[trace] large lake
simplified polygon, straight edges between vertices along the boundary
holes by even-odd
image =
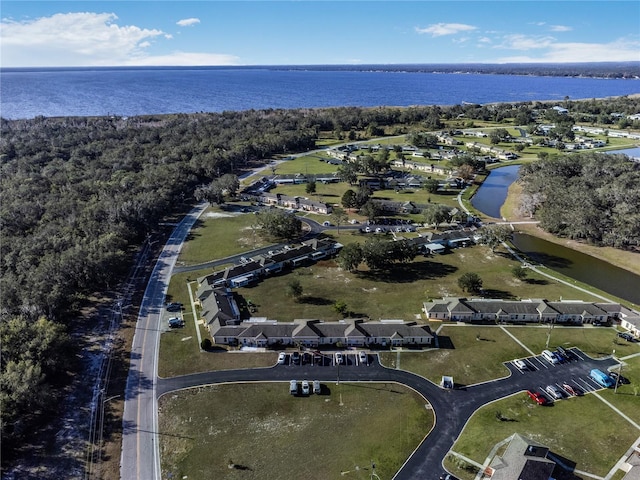
[[[168,113],[217,112],[233,110],[306,108],[344,106],[364,106],[452,105],[467,102],[479,103],[545,100],[579,99],[626,95],[640,92],[640,80],[510,75],[339,70],[287,70],[263,68],[200,67],[159,67],[153,68],[48,69],[0,69],[0,115],[7,119],[30,118],[37,116],[78,116],[164,114]]]

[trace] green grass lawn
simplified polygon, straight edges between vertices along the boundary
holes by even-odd
[[[516,262],[501,254],[493,254],[485,247],[477,246],[430,258],[419,256],[410,264],[396,265],[384,272],[375,275],[364,267],[358,272],[350,273],[338,268],[334,261],[322,261],[310,267],[297,269],[289,274],[267,278],[253,287],[237,289],[240,294],[258,306],[258,315],[284,321],[300,318],[316,318],[335,321],[339,317],[331,306],[338,300],[346,302],[349,310],[357,316],[366,316],[372,319],[394,319],[415,320],[420,313],[423,302],[430,298],[440,298],[444,296],[467,296],[457,285],[458,276],[470,271],[478,273],[483,281],[486,296],[496,298],[541,298],[556,299],[562,296],[589,301],[595,299],[585,294],[577,295],[573,289],[553,281],[538,278],[533,272],[528,281],[518,281],[508,273]],[[300,302],[295,302],[285,294],[287,285],[293,277],[298,279],[303,287],[303,296]],[[344,232],[338,239],[353,239],[354,235]],[[363,241],[368,237],[358,235]]]
[[[634,358],[623,360],[622,375],[630,380],[630,385],[619,384],[617,391],[613,389],[609,389],[599,392],[602,397],[613,404],[625,414],[631,418],[640,425],[640,357],[634,357]],[[616,358],[618,358],[619,350],[620,349],[616,348]]]
[[[193,280],[199,276],[198,271],[173,275],[167,293],[169,300],[183,303],[184,307],[182,314],[185,321],[185,328],[167,330],[160,336],[160,351],[158,365],[158,375],[165,378],[199,372],[230,369],[264,367],[274,365],[277,359],[277,353],[273,352],[259,353],[252,353],[246,352],[225,354],[224,350],[217,350],[210,352],[201,352],[197,339],[196,326],[187,287],[188,279]],[[210,338],[208,331],[203,325],[198,324],[202,338]],[[164,312],[163,325],[167,318],[176,314]],[[191,287],[196,288],[193,282]]]
[[[192,265],[241,253],[250,250],[268,245],[260,236],[258,231],[254,228],[255,222],[255,216],[251,214],[238,214],[225,211],[218,207],[213,207],[206,210],[196,223],[183,247],[178,260],[178,264]]]
[[[550,331],[549,347],[552,349],[558,346],[569,347],[578,347],[585,353],[594,358],[598,358],[612,354],[614,348],[618,357],[640,352],[640,348],[636,345],[617,338],[615,328],[584,326],[569,327],[555,326],[551,330],[548,325],[536,327],[520,327],[510,326],[505,328],[538,355],[546,347],[547,337]]]
[[[425,377],[438,384],[443,375],[452,375],[457,384],[469,385],[501,377],[508,376],[509,372],[501,363],[526,355],[526,351],[498,327],[456,326],[444,326],[439,333],[440,341],[445,348],[423,352],[410,352],[404,351],[399,354],[399,366],[397,352],[385,352],[380,355],[384,365],[410,371]]]
[[[452,449],[482,464],[495,444],[515,433],[519,433],[549,447],[551,451],[576,463],[576,468],[600,476],[604,476],[632,444],[640,432],[591,394],[556,402],[552,407],[541,407],[534,404],[525,393],[523,392],[485,406],[477,411],[472,417]],[[496,417],[497,411],[512,421],[499,421]]]
[[[161,398],[159,408],[159,430],[161,461],[164,478],[215,479],[262,479],[300,478],[323,480],[341,478],[341,472],[349,472],[345,478],[368,480],[371,474],[370,463],[375,461],[377,474],[384,479],[390,479],[433,426],[433,415],[425,407],[424,399],[411,390],[396,384],[323,384],[323,394],[306,397],[294,397],[288,394],[288,383],[224,385],[172,393]]]
[[[304,175],[309,174],[323,174],[336,172],[338,166],[327,163],[326,160],[333,158],[325,153],[319,152],[285,161],[277,165],[275,169],[275,175],[282,175],[295,174],[299,173]],[[273,175],[272,168],[267,168],[261,172],[264,175]]]

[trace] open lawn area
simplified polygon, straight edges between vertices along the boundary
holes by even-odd
[[[629,380],[630,384],[619,384],[617,390],[611,389],[604,390],[599,392],[602,397],[613,404],[640,425],[640,357],[635,357],[626,360],[622,360],[623,364],[621,374]],[[618,358],[618,349],[616,349],[616,358]],[[619,371],[618,369],[613,371]]]
[[[549,348],[553,349],[559,346],[566,348],[571,347],[578,347],[585,353],[594,358],[604,357],[612,354],[614,348],[617,356],[623,356],[635,353],[640,353],[640,347],[636,344],[629,343],[617,337],[617,332],[614,328],[585,326],[566,327],[545,325],[535,327],[529,326],[525,327],[513,326],[506,327],[508,331],[537,354],[546,348],[547,338],[550,333]]]
[[[338,166],[327,163],[327,160],[332,159],[327,153],[318,152],[296,158],[279,163],[275,168],[275,175],[302,174],[307,175],[331,173],[336,172]],[[260,173],[263,175],[273,175],[273,169],[267,168]]]
[[[422,303],[429,298],[440,298],[446,296],[467,296],[457,285],[458,277],[466,272],[476,272],[482,278],[486,297],[511,299],[524,298],[545,298],[554,300],[560,297],[579,299],[587,301],[595,299],[556,282],[538,277],[532,271],[528,280],[523,281],[517,280],[508,273],[517,263],[501,253],[493,253],[486,247],[477,246],[469,248],[456,250],[451,253],[434,257],[418,256],[411,264],[398,264],[383,272],[374,274],[361,265],[359,272],[352,273],[342,270],[331,260],[319,262],[311,267],[299,268],[287,274],[267,278],[254,286],[237,289],[238,293],[258,306],[256,315],[289,322],[299,318],[334,320],[341,318],[333,309],[333,304],[339,300],[344,301],[352,315],[358,317],[365,316],[375,320],[382,319],[402,319],[408,321],[420,318]],[[287,285],[293,279],[299,280],[303,288],[303,295],[297,303],[286,295]],[[351,233],[343,232],[337,239],[347,239]],[[364,241],[366,235],[356,235]]]
[[[433,426],[432,412],[426,408],[424,399],[411,390],[396,384],[322,384],[322,394],[296,398],[288,393],[288,383],[275,383],[226,385],[195,389],[169,394],[161,398],[159,408],[159,432],[162,469],[166,478],[268,480],[299,478],[323,480],[341,478],[341,472],[349,472],[345,478],[369,480],[371,475],[371,462],[375,462],[377,475],[383,479],[390,479]]]
[[[199,275],[193,272],[178,274],[173,276],[168,289],[168,297],[171,301],[180,302],[185,306],[181,314],[186,323],[183,328],[166,330],[160,337],[160,351],[158,365],[158,375],[165,378],[192,373],[208,371],[247,368],[265,367],[275,365],[278,354],[274,352],[258,353],[243,352],[225,354],[226,350],[219,349],[208,352],[201,352],[198,342],[191,302],[187,287],[187,278],[195,278]],[[208,331],[199,323],[201,338],[210,338]],[[167,318],[178,314],[164,312],[162,328],[165,328]],[[195,289],[195,283],[191,282],[190,286]]]
[[[255,226],[255,216],[249,213],[228,212],[219,207],[212,207],[207,209],[193,227],[179,255],[178,264],[192,265],[226,257],[268,245],[261,237]]]
[[[456,326],[443,326],[439,335],[440,349],[422,352],[385,352],[380,355],[382,363],[389,367],[407,370],[427,378],[435,383],[440,383],[442,375],[452,375],[457,385],[468,385],[508,376],[510,371],[501,363],[526,355],[526,351],[498,327]]]
[[[576,464],[576,468],[599,476],[605,476],[632,444],[640,432],[593,395],[586,395],[556,402],[550,407],[542,407],[534,404],[526,393],[522,392],[485,406],[473,415],[452,449],[482,464],[495,444],[516,433],[520,434],[549,447],[552,452]],[[497,411],[504,418],[509,421],[497,420]]]

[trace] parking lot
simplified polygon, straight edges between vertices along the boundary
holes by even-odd
[[[279,365],[290,367],[305,366],[369,366],[374,360],[374,356],[368,353],[360,351],[334,352],[307,351],[309,352],[281,352],[278,361]]]
[[[557,363],[553,363],[541,355],[537,355],[514,360],[506,363],[507,367],[511,370],[513,375],[520,375],[525,378],[529,377],[528,390],[542,395],[548,403],[601,390],[605,388],[593,379],[589,374],[594,365],[583,352],[576,348],[565,349],[564,355],[555,355],[558,359]],[[607,374],[607,369],[601,369]]]

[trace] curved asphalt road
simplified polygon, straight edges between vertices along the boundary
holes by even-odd
[[[426,398],[431,405],[436,419],[435,426],[394,477],[395,480],[437,480],[442,471],[442,462],[470,417],[480,407],[488,403],[521,391],[556,382],[562,383],[577,376],[586,376],[592,368],[598,368],[605,371],[618,362],[610,358],[595,360],[588,358],[548,368],[527,372],[523,374],[509,364],[511,375],[505,378],[473,386],[450,390],[443,389],[422,377],[406,371],[384,368],[377,361],[368,366],[339,366],[340,382],[396,382],[409,386]],[[276,366],[269,368],[220,371],[202,373],[157,380],[157,396],[176,390],[221,383],[279,381],[287,383],[292,379],[306,378],[328,382],[337,381],[337,367],[303,365],[305,366]],[[288,388],[284,383],[283,389]]]

